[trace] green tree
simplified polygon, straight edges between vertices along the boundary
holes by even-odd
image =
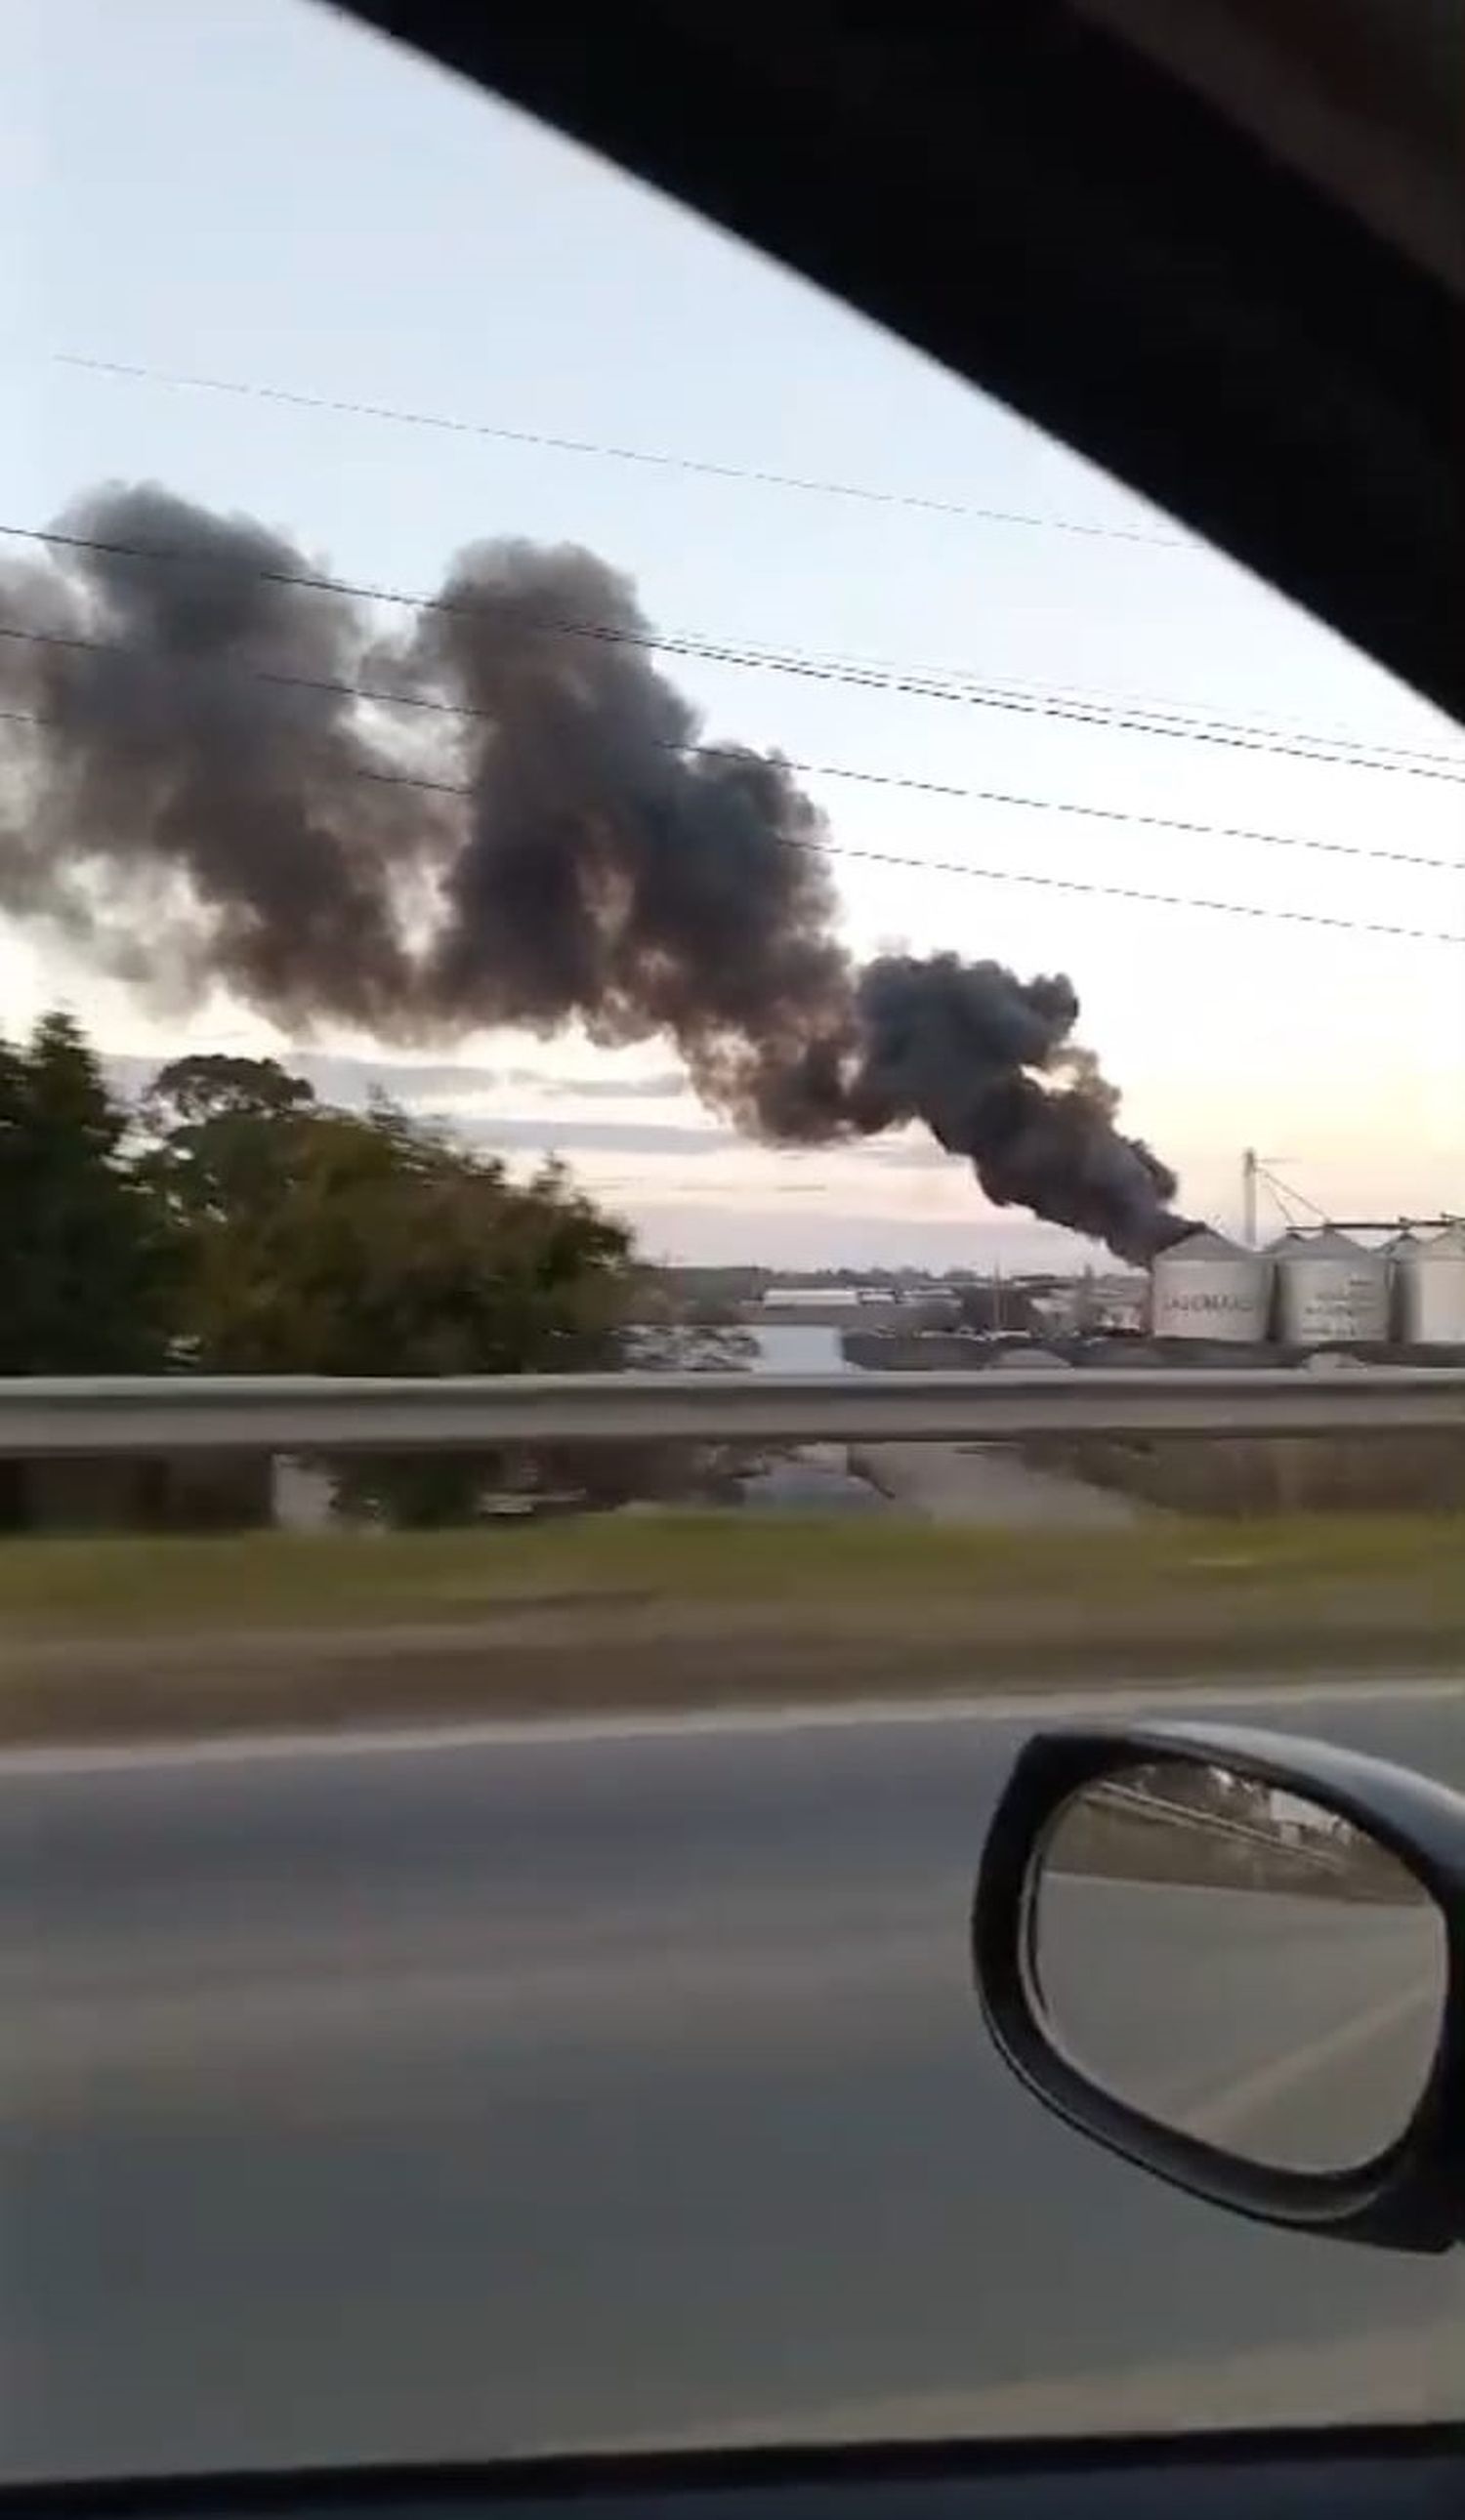
[[[149,1099],[153,1177],[188,1254],[182,1325],[191,1361],[211,1372],[360,1374],[509,1372],[611,1363],[636,1280],[628,1232],[579,1193],[557,1166],[516,1184],[498,1159],[481,1156],[384,1102],[361,1115],[328,1107],[269,1062],[190,1062],[162,1071]],[[498,1461],[451,1455],[351,1463],[340,1473],[343,1495],[401,1521],[451,1520],[469,1511]]]
[[[0,1372],[94,1374],[157,1371],[166,1362],[171,1271],[167,1238],[151,1192],[137,1177],[127,1152],[130,1113],[108,1090],[97,1057],[73,1018],[59,1011],[41,1018],[26,1045],[0,1044]]]
[[[318,1111],[313,1088],[275,1061],[198,1053],[173,1061],[160,1070],[143,1102],[139,1120],[149,1143],[139,1167],[176,1228],[184,1233],[208,1219],[226,1220],[257,1197],[272,1198],[291,1164],[307,1147],[306,1125]]]
[[[165,1065],[155,1078],[143,1104],[146,1118],[162,1133],[171,1134],[230,1119],[276,1119],[315,1104],[314,1088],[304,1079],[291,1074],[274,1059],[193,1053]]]

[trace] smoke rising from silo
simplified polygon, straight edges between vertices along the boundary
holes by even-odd
[[[389,635],[372,601],[338,587],[287,537],[147,485],[103,487],[74,505],[41,562],[0,569],[1,707],[23,721],[0,724],[0,912],[56,927],[100,965],[180,1008],[217,984],[295,1032],[333,1018],[396,1042],[440,1043],[499,1024],[551,1033],[575,1018],[604,1045],[671,1038],[701,1098],[749,1132],[781,1144],[849,1139],[918,1119],[974,1168],[986,1195],[1099,1238],[1127,1259],[1146,1259],[1185,1228],[1168,1209],[1175,1180],[1149,1148],[1117,1129],[1118,1094],[1073,1036],[1078,1002],[1067,978],[1022,980],[994,961],[885,956],[855,968],[840,942],[823,819],[777,757],[733,747],[699,752],[699,716],[658,668],[631,584],[587,551],[498,540],[471,545],[452,563],[439,597]]]

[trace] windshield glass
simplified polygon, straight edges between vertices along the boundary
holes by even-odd
[[[0,175],[19,259],[0,457],[0,1377],[157,1375],[287,1375],[625,1374],[625,1396],[403,1451],[400,1423],[282,1417],[240,1451],[237,1418],[89,1420],[63,1459],[0,1439],[5,2476],[466,2456],[614,2445],[1235,2424],[1463,2411],[1461,2270],[1257,2229],[1163,2189],[1045,2118],[990,2051],[970,1988],[966,1922],[983,1827],[1020,1738],[1053,1709],[1212,1703],[1465,1778],[1456,1686],[1465,1443],[1402,1434],[1387,1444],[849,1438],[822,1399],[798,1428],[637,1399],[657,1372],[990,1372],[1462,1354],[1459,733],[1175,523],[866,322],[543,129],[324,10],[273,0],[35,0],[22,8]]]

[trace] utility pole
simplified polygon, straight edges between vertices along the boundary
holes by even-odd
[[[1278,1187],[1269,1169],[1272,1165],[1290,1160],[1286,1157],[1264,1157],[1254,1148],[1246,1148],[1242,1155],[1243,1238],[1247,1246],[1255,1249],[1258,1243],[1259,1228],[1258,1200],[1259,1185],[1265,1180],[1275,1192]],[[1313,1205],[1300,1193],[1295,1193],[1305,1206]],[[1321,1222],[1321,1212],[1314,1209]]]
[[[1242,1166],[1243,1199],[1243,1238],[1247,1247],[1255,1249],[1258,1241],[1258,1195],[1259,1156],[1255,1148],[1248,1148],[1243,1151]]]

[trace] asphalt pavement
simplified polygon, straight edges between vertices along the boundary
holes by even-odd
[[[1439,1912],[1423,1898],[1396,1906],[1165,1881],[1069,1874],[1045,1881],[1037,1904],[1037,1959],[1045,2003],[1063,2044],[1095,2079],[1159,2119],[1275,2166],[1316,2172],[1353,2169],[1385,2149],[1405,2127],[1423,2092],[1437,2048],[1446,1980],[1445,1937]]]
[[[6,2474],[470,2454],[604,2442],[1465,2411],[1465,2274],[1450,2261],[1409,2261],[1250,2228],[1152,2183],[1048,2120],[989,2053],[967,1978],[966,1915],[983,1824],[1017,1740],[1052,1699],[1024,1712],[497,1733],[393,1745],[287,1745],[0,1764],[0,1982],[7,2033],[0,2074],[0,2468]],[[1305,2060],[1340,2015],[1318,2011],[1316,1971],[1277,1964],[1246,2054],[1172,1961],[1140,1972],[1136,2022],[1182,2070],[1188,2105],[1230,2109],[1228,2141],[1277,2101],[1264,2077],[1282,2033]],[[1375,1748],[1465,1783],[1462,1698],[1437,1687],[1224,1702],[1238,1712]],[[1321,2053],[1314,2092],[1381,2071],[1389,2026],[1342,2064]],[[1094,1914],[1095,1970],[1117,1948]]]
[[[1131,1527],[1145,1518],[1147,1508],[1129,1497],[1052,1470],[1039,1469],[1019,1460],[1010,1448],[973,1443],[882,1443],[857,1447],[857,1459],[883,1495],[893,1500],[901,1511],[939,1524],[1041,1529],[1115,1529]]]

